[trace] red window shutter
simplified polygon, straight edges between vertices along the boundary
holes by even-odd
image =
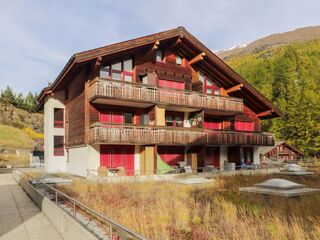
[[[100,113],[100,122],[105,123],[111,123],[112,116],[111,112],[103,112],[105,113]]]
[[[159,79],[159,87],[162,87],[174,89],[183,90],[185,89],[184,82],[180,82],[167,80]]]
[[[254,123],[250,122],[246,122],[236,121],[235,124],[235,130],[242,131],[254,131]]]
[[[114,123],[123,124],[124,122],[124,120],[123,113],[119,112],[113,112],[112,119],[112,123]]]

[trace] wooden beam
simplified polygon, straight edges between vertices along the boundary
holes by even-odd
[[[174,48],[181,44],[182,42],[183,36],[179,36],[177,39],[169,48]]]
[[[225,89],[226,93],[230,93],[241,90],[241,89],[243,86],[243,84],[239,84],[237,85],[232,87],[226,90]]]
[[[148,49],[145,54],[147,56],[151,55],[152,54],[159,48],[160,42],[161,41],[158,41],[154,42],[154,43],[151,49]]]
[[[98,72],[99,73],[102,60],[102,59],[101,55],[100,57],[96,58],[95,62],[92,65],[92,66],[89,77],[89,81],[93,79],[97,76],[98,76]]]
[[[158,41],[156,41],[153,46],[152,49],[153,50],[157,50],[160,44],[160,42]]]
[[[204,56],[206,55],[205,52],[203,52],[199,54],[189,61],[190,66],[191,65],[200,61],[203,60]]]
[[[261,117],[266,116],[273,114],[271,113],[275,111],[273,110],[268,110],[257,114],[257,117]]]

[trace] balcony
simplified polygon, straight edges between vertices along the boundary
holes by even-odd
[[[226,113],[233,114],[243,112],[243,100],[238,98],[215,96],[209,96],[190,91],[185,91],[170,89],[159,88],[151,86],[113,81],[109,80],[99,79],[92,83],[89,89],[89,100],[94,103],[122,105],[137,107],[147,107],[156,104],[161,104],[180,107],[186,107],[196,109],[205,109],[214,110]]]
[[[90,128],[89,143],[127,144],[154,144],[177,145],[201,145],[205,144],[212,145],[246,145],[269,146],[274,146],[274,139],[273,135],[264,133],[249,133],[225,131],[211,131],[200,129],[192,129],[163,127],[143,126],[100,124],[95,124]]]

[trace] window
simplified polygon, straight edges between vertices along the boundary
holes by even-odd
[[[142,84],[148,84],[148,76],[146,75],[140,75],[139,77]]]
[[[124,113],[124,118],[125,124],[132,124],[133,123],[132,118],[133,120],[133,114],[131,113]]]
[[[122,61],[112,63],[111,65],[105,65],[100,68],[100,77],[103,78],[109,78],[109,79],[122,81],[131,82],[133,81],[133,59],[129,58],[131,59],[126,59]]]
[[[110,66],[108,65],[106,66],[102,66],[100,69],[100,77],[103,78],[110,78]]]
[[[121,62],[118,62],[111,65],[111,78],[114,80],[121,80],[121,72],[122,68],[121,67]]]
[[[145,125],[149,125],[149,115],[147,114],[142,114],[140,118],[140,124]]]
[[[128,82],[132,82],[133,78],[133,72],[132,74],[133,68],[133,61],[132,59],[128,59],[123,61],[123,75],[124,81]]]
[[[167,115],[166,118],[166,126],[173,126],[174,124],[174,117],[170,115]]]
[[[204,93],[211,95],[220,95],[220,89],[218,85],[211,79],[203,73],[201,71],[199,74],[199,79],[203,86]]]
[[[64,109],[60,108],[54,108],[54,128],[63,128],[64,126]]]
[[[54,136],[54,156],[64,156],[64,137],[62,136]]]
[[[157,49],[156,52],[156,62],[163,62],[164,61],[164,57],[163,50],[161,49]]]
[[[182,60],[183,60],[181,56],[180,55],[176,55],[176,64],[178,65],[182,65]]]
[[[183,127],[183,113],[179,112],[170,112],[166,113],[166,126]]]
[[[181,116],[176,116],[175,120],[177,128],[178,127],[182,127],[183,125],[183,120]]]
[[[199,79],[202,84],[204,84],[205,78],[204,74],[201,72],[199,74]]]

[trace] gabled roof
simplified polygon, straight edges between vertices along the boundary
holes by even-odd
[[[282,140],[276,140],[274,146],[262,147],[259,148],[259,153],[263,155],[267,154],[268,153],[277,147],[283,144],[293,151],[297,153],[298,154],[303,155],[303,153],[299,150],[291,145]]]
[[[231,87],[238,84],[243,84],[243,88],[239,93],[235,93],[235,96],[242,97],[246,105],[247,105],[258,113],[267,111],[271,111],[271,115],[263,117],[265,118],[278,117],[282,115],[281,111],[275,106],[252,86],[218,57],[183,27],[179,27],[177,28],[138,38],[117,43],[94,49],[74,54],[69,60],[49,89],[47,88],[43,89],[39,95],[38,100],[39,104],[36,110],[40,110],[43,106],[45,98],[50,91],[53,92],[66,80],[66,76],[71,73],[74,68],[78,65],[92,62],[99,57],[103,57],[109,55],[153,44],[157,41],[161,42],[169,39],[180,38],[185,46],[195,54],[198,54],[204,51],[205,55],[204,60],[199,63],[200,68],[202,64],[211,67],[216,71],[215,74],[220,74],[226,86]]]

